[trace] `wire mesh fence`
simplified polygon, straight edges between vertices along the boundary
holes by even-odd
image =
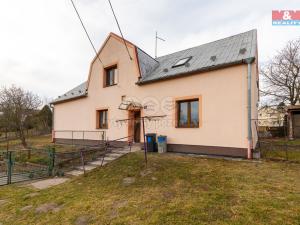
[[[123,143],[121,144],[117,142],[126,139],[128,139],[128,137],[125,137],[110,141],[105,141],[98,145],[86,146],[82,147],[81,144],[76,150],[65,152],[55,152],[54,169],[54,175],[62,176],[66,172],[78,168],[85,170],[85,165],[93,161],[100,161],[102,162],[98,165],[102,165],[105,155],[106,155],[114,150],[118,150],[120,151],[126,149]],[[132,143],[128,141],[128,146],[131,152],[131,147]]]
[[[36,179],[42,178],[51,175],[52,169],[53,169],[54,149],[50,148],[45,149],[32,149],[18,150],[0,151],[0,185],[4,185],[18,182]]]
[[[7,177],[7,168],[8,170],[7,161],[7,154],[4,152],[0,152],[0,186],[2,183],[2,185],[7,183],[8,178]]]
[[[289,137],[289,128],[288,130],[289,125],[286,117],[282,117],[259,119],[255,121],[257,134],[258,138],[258,142],[255,150],[260,152],[261,158],[272,160],[276,160],[293,162],[300,163],[300,139],[296,139],[290,140]]]
[[[24,181],[32,180],[52,176],[64,176],[64,173],[71,170],[81,168],[85,171],[85,165],[93,161],[97,161],[97,165],[102,165],[104,161],[105,156],[115,150],[118,152],[113,154],[121,154],[123,150],[127,153],[129,146],[129,153],[131,150],[132,142],[128,140],[131,136],[125,137],[109,141],[110,140],[103,140],[95,145],[91,145],[90,143],[80,143],[79,145],[75,145],[73,140],[66,144],[56,144],[48,146],[43,149],[32,148],[28,149],[4,150],[2,152],[0,148],[0,185],[4,185]]]
[[[54,165],[55,169],[54,174],[57,175],[63,175],[63,173],[69,170],[85,165],[89,162],[94,161],[101,157],[105,154],[106,150],[105,146],[103,145],[98,145],[100,146],[82,148],[78,150],[67,152],[56,152],[55,155],[55,161]]]
[[[293,162],[300,163],[300,145],[296,144],[289,143],[289,141],[283,140],[285,141],[279,140],[274,140],[268,139],[270,140],[263,140],[259,141],[259,148],[261,152],[261,157],[267,159],[277,160],[284,161],[288,161]]]

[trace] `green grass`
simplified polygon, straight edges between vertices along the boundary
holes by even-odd
[[[288,160],[298,162],[300,163],[300,139],[291,140],[287,140],[283,138],[274,138],[272,139],[268,139],[262,140],[261,148],[260,148],[262,155],[263,158],[271,159]]]
[[[290,140],[285,139],[287,138],[275,138],[271,139],[267,139],[264,141],[271,141],[275,143],[273,144],[287,145],[285,144],[290,145],[300,145],[300,139]]]
[[[73,224],[79,216],[88,216],[90,224],[135,224],[139,225],[148,224],[158,225],[179,224],[300,224],[300,165],[271,162],[256,163],[196,158],[167,154],[163,155],[149,154],[149,163],[146,170],[142,153],[132,153],[103,167],[91,172],[84,176],[73,179],[66,183],[46,190],[36,191],[40,195],[28,198],[24,196],[34,192],[31,188],[17,185],[8,186],[0,188],[0,198],[9,201],[4,205],[0,206],[0,223],[9,224]],[[42,204],[54,202],[62,207],[59,212],[36,213],[35,209]],[[135,182],[128,186],[123,185],[123,179],[127,177],[135,177]],[[28,205],[34,205],[30,210],[21,212],[21,208]]]
[[[287,152],[284,150],[269,151],[265,149],[263,149],[262,152],[262,157],[268,159],[289,160],[287,161],[299,162],[300,164],[300,149],[298,150],[288,150],[288,152]]]
[[[48,145],[51,145],[51,135],[43,135],[41,136],[36,136],[30,137],[26,139],[27,141],[28,147],[38,148],[42,148]],[[18,140],[15,140],[9,141],[9,149],[19,149],[24,147],[21,145],[21,141],[17,139]],[[0,149],[2,150],[6,149],[7,143],[5,142],[0,142]]]
[[[30,137],[25,140],[27,140],[28,148],[45,149],[49,146],[55,146],[56,151],[61,152],[69,151],[73,151],[77,148],[75,146],[67,145],[57,145],[53,143],[52,142],[52,136],[50,135],[43,135],[41,136],[36,136]],[[12,150],[23,149],[23,147],[20,140],[14,140],[9,142],[9,149]],[[0,142],[0,152],[2,149],[2,151],[6,150],[7,145],[6,142]]]

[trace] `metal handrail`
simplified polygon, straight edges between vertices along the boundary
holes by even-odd
[[[71,145],[74,145],[74,140],[81,140],[83,141],[88,140],[92,140],[90,139],[86,139],[86,137],[85,133],[100,133],[99,140],[97,138],[97,141],[103,141],[105,140],[105,136],[106,132],[103,130],[97,130],[99,131],[91,130],[53,130],[53,134],[55,140],[56,136],[56,133],[70,133],[71,135]],[[74,139],[74,134],[76,134],[77,133],[82,133],[82,138],[76,138]],[[83,146],[87,146],[83,144],[78,144],[76,145]],[[68,145],[68,143],[63,143],[66,145]]]
[[[121,138],[120,138],[110,141],[105,142],[105,148],[104,153],[102,159],[101,166],[102,168],[105,156],[108,152],[107,150],[110,145],[108,144],[111,142],[119,141],[120,140],[125,139],[129,139],[129,137],[133,137],[133,135],[129,136],[128,136]],[[130,148],[130,153],[131,151],[132,143],[130,140],[128,143]]]
[[[106,155],[106,154],[110,152],[109,148],[118,148],[112,146],[111,143],[125,139],[128,139],[134,136],[127,136],[125,137],[124,137],[112,140],[105,140],[102,144],[98,145],[86,146],[83,148],[79,149],[78,154],[79,152],[79,156],[75,157],[76,158],[81,160],[81,163],[84,174],[85,174],[85,154],[91,152],[96,152],[100,151],[104,153],[101,153],[100,157],[102,157],[101,166],[103,166],[104,159]],[[71,154],[75,152],[64,152],[62,153],[56,153],[56,155],[62,155]],[[130,148],[130,153],[131,151],[132,143],[130,140],[128,143]],[[96,149],[91,149],[93,148],[98,148]],[[72,161],[74,159],[73,157]],[[104,147],[104,151],[103,149]]]

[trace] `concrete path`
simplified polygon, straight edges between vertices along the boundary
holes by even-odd
[[[74,170],[64,173],[68,176],[78,176],[84,174],[84,171],[87,172],[92,170],[98,167],[103,166],[117,159],[122,156],[127,154],[130,152],[130,148],[128,147],[124,147],[126,148],[118,149],[114,149],[110,151],[112,152],[107,153],[104,158],[102,157],[97,158],[95,161],[89,162],[86,166],[85,164],[84,168],[81,166],[76,167]],[[138,146],[132,146],[131,148],[131,152],[133,152],[140,151],[140,147]]]
[[[128,154],[130,151],[129,147],[125,147],[127,148],[119,149],[115,149],[105,155],[104,160],[102,156],[96,160],[91,162],[86,165],[85,166],[85,172],[91,171],[92,170],[98,167],[103,166],[124,155]],[[50,187],[58,185],[70,180],[70,178],[62,178],[56,177],[54,178],[45,179],[43,180],[30,182],[29,185],[35,188],[40,189],[46,189]],[[78,176],[84,174],[83,168],[81,167],[76,167],[75,169],[66,173],[66,175],[71,177],[74,176]],[[141,150],[139,146],[132,146],[131,151],[132,152],[140,151]]]
[[[29,184],[35,188],[40,189],[44,189],[54,186],[61,184],[69,180],[69,178],[51,178],[43,180],[42,180],[30,183],[32,184]]]

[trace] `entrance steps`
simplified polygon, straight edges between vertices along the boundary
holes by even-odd
[[[131,152],[141,151],[140,145],[134,145],[130,147],[132,148],[126,146],[126,147],[123,148],[113,149],[104,155],[104,157],[100,157],[95,160],[88,163],[83,167],[84,166],[79,166],[74,169],[74,170],[66,172],[65,174],[68,176],[79,176],[83,174],[85,174],[84,173],[105,165]]]

